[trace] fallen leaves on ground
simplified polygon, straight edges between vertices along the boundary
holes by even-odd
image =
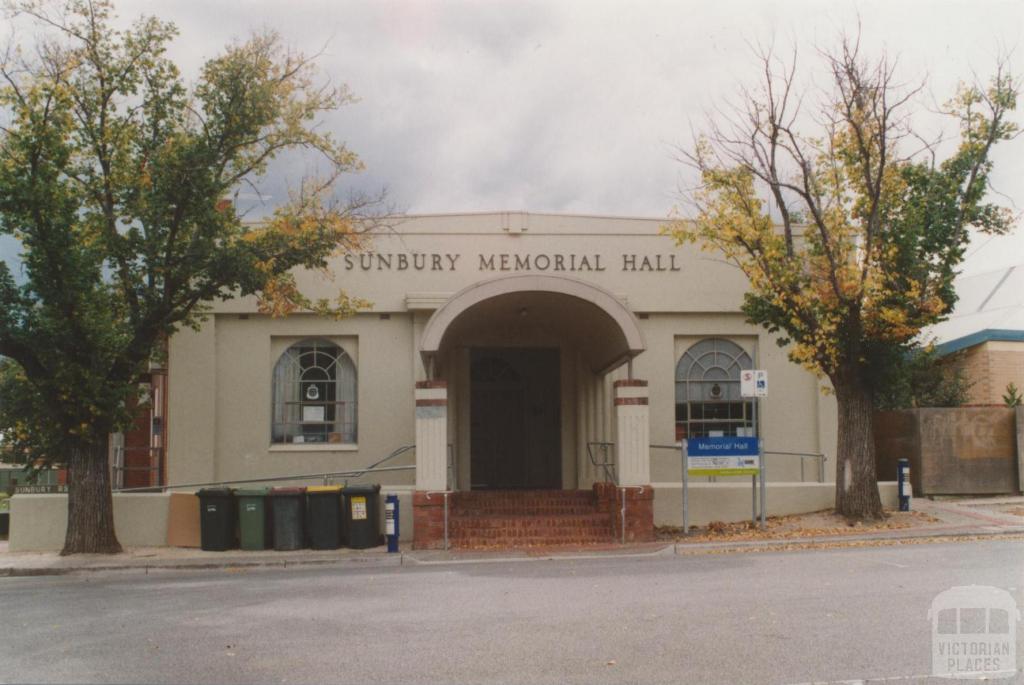
[[[837,540],[829,542],[797,541],[781,545],[684,549],[677,546],[676,553],[683,556],[702,555],[715,555],[745,553],[752,553],[830,549],[899,546],[945,543],[979,542],[992,541],[991,535],[974,535],[972,536],[934,536],[914,538]],[[1006,535],[997,537],[1000,540],[1024,540],[1024,535]]]
[[[792,539],[857,534],[893,530],[916,528],[939,522],[936,518],[920,512],[888,512],[884,520],[864,522],[849,522],[831,510],[806,514],[768,517],[766,521],[766,529],[762,531],[759,526],[751,521],[728,523],[715,521],[702,528],[691,527],[689,535],[684,537],[681,527],[664,526],[656,528],[658,539],[685,542],[741,541]]]

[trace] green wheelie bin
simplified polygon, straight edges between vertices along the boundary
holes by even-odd
[[[261,488],[239,489],[235,491],[238,509],[238,517],[240,537],[240,547],[244,550],[264,550],[273,547],[273,519],[269,499],[270,487]]]
[[[341,498],[342,486],[315,486],[307,488],[307,499],[310,547],[314,549],[338,549],[342,542],[342,513]]]
[[[275,487],[270,492],[273,514],[273,545],[275,550],[285,551],[306,548],[306,532],[305,528],[306,510],[305,504],[306,498],[306,487]]]
[[[380,484],[374,485],[355,485],[345,487],[343,491],[344,505],[343,521],[346,541],[348,546],[354,549],[362,549],[375,547],[381,544],[381,536],[379,522]]]
[[[207,551],[222,551],[237,548],[236,527],[235,503],[232,488],[202,488],[197,493],[200,505],[201,549]]]

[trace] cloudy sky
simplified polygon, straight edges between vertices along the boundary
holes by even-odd
[[[386,187],[391,205],[406,212],[517,210],[651,216],[666,216],[677,201],[677,188],[689,180],[688,171],[674,160],[673,146],[689,144],[691,122],[699,126],[704,113],[734,94],[738,84],[755,82],[757,64],[748,44],[773,42],[785,50],[798,47],[805,84],[825,81],[814,59],[815,47],[834,45],[837,33],[860,20],[869,53],[885,50],[900,57],[901,73],[909,83],[929,75],[928,105],[945,100],[960,79],[990,72],[1000,48],[1016,49],[1011,66],[1024,75],[1024,4],[1019,0],[902,0],[847,2],[761,0],[577,2],[478,1],[468,2],[281,0],[121,0],[118,10],[124,20],[145,12],[175,21],[182,32],[171,54],[190,73],[228,41],[269,26],[279,31],[286,42],[310,52],[325,50],[318,62],[326,78],[348,84],[360,100],[324,122],[362,156],[368,170],[348,181],[351,187],[370,191]],[[1024,210],[1024,137],[996,152],[996,187],[1018,211]],[[1024,262],[1024,240],[981,241],[970,268],[992,268],[1009,253]],[[293,158],[279,162],[264,185],[270,205],[283,198],[285,185],[308,171],[309,161]]]

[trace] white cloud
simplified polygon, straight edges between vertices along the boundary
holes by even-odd
[[[182,31],[171,55],[192,70],[229,40],[265,26],[276,28],[288,42],[313,53],[327,45],[319,63],[327,77],[349,84],[361,101],[335,114],[327,122],[365,161],[369,170],[351,183],[368,190],[387,185],[394,205],[411,212],[514,209],[660,216],[669,212],[683,168],[672,159],[672,144],[688,142],[690,121],[735,91],[738,82],[757,79],[748,41],[774,42],[787,50],[795,41],[808,68],[816,45],[831,45],[838,31],[860,18],[866,46],[899,54],[908,82],[927,72],[937,99],[945,99],[960,78],[989,71],[1000,46],[1018,46],[1013,67],[1024,75],[1024,46],[1020,46],[1024,5],[1017,1],[849,2],[722,0],[715,2],[441,2],[349,1],[179,0],[173,3],[136,0],[118,5],[122,18],[149,12],[175,21]],[[1024,209],[1024,158],[1018,142],[997,152],[996,186]],[[289,158],[277,164],[264,186],[274,199],[285,196],[285,186],[308,169],[308,160]]]

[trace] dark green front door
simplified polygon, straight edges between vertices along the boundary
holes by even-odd
[[[556,489],[561,487],[560,394],[559,350],[542,348],[480,348],[471,351],[470,367],[471,403],[470,409],[471,481],[473,489]]]

